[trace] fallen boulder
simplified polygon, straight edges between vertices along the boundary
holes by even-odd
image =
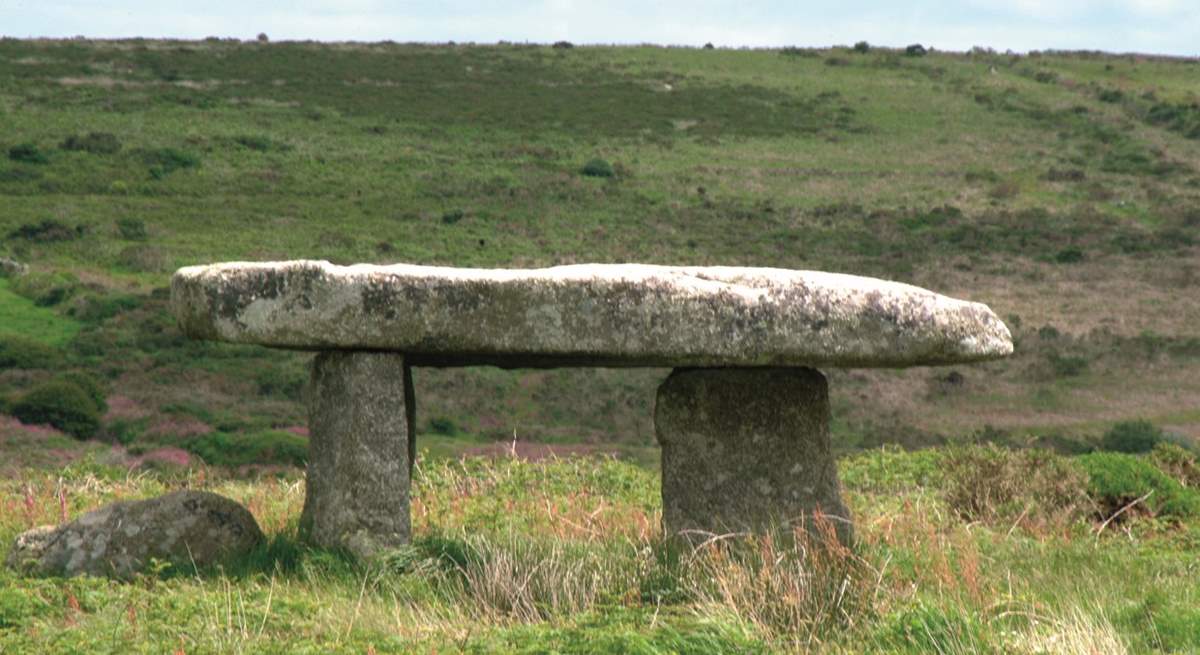
[[[252,549],[265,538],[251,513],[237,502],[211,492],[182,490],[147,500],[117,502],[87,513],[64,525],[39,527],[19,534],[6,560],[8,566],[24,574],[59,576],[91,575],[127,578],[145,569],[152,559],[181,563],[202,567],[215,564]]]

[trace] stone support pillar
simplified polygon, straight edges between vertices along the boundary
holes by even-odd
[[[366,558],[382,550],[407,543],[410,538],[409,497],[414,414],[412,407],[411,376],[403,355],[397,353],[353,351],[327,351],[316,355],[308,391],[310,442],[305,504],[300,522],[301,536],[316,545],[329,548],[345,548],[357,556]]]
[[[713,534],[748,531],[761,532],[809,521],[817,510],[834,521],[840,540],[848,543],[852,535],[848,512],[842,500],[829,436],[830,410],[826,378],[818,371],[806,368],[697,368],[674,370],[658,390],[655,411],[655,430],[662,449],[663,524],[667,534],[682,534],[694,542]]]

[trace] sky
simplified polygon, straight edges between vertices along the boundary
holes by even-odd
[[[915,42],[945,50],[970,50],[974,45],[1003,50],[1077,49],[1200,56],[1200,0],[907,0],[823,0],[819,2],[768,0],[541,0],[525,2],[510,0],[188,0],[0,0],[0,37],[132,37],[197,39],[212,36],[252,39],[261,31],[274,40],[441,42],[551,42],[565,39],[577,44],[644,43],[699,46],[709,42],[720,47],[757,47],[850,45],[861,40],[898,48]]]

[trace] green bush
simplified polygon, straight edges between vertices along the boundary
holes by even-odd
[[[911,44],[905,48],[905,55],[912,57],[921,57],[926,55],[928,51],[925,47],[920,44]]]
[[[85,229],[81,226],[71,227],[55,220],[47,219],[36,223],[23,224],[10,232],[8,236],[13,239],[22,239],[35,242],[45,242],[68,241],[73,240],[83,235]]]
[[[1077,460],[1089,475],[1088,492],[1106,518],[1131,502],[1150,493],[1141,504],[1157,515],[1179,518],[1191,517],[1200,514],[1200,495],[1194,490],[1189,490],[1157,468],[1151,461],[1130,454],[1102,452],[1079,456]]]
[[[201,158],[194,154],[170,148],[162,148],[151,150],[142,151],[142,160],[150,166],[149,170],[151,177],[157,180],[162,179],[176,170],[199,167]]]
[[[88,397],[92,400],[98,414],[102,415],[108,411],[106,399],[107,394],[104,385],[99,378],[88,372],[80,370],[76,370],[59,374],[55,379],[77,386],[86,393]]]
[[[1097,97],[1101,102],[1112,103],[1120,102],[1124,97],[1123,92],[1118,89],[1102,89],[1097,95]]]
[[[595,158],[587,162],[580,171],[584,176],[599,177],[609,178],[614,176],[615,172],[613,166],[606,160]]]
[[[111,133],[99,132],[91,132],[83,136],[77,135],[68,136],[59,146],[63,150],[87,152],[91,154],[115,154],[121,149],[121,145],[117,137]]]
[[[440,435],[453,436],[460,434],[460,428],[452,419],[444,417],[436,417],[429,420],[428,428],[431,433]]]
[[[0,335],[0,370],[9,369],[52,369],[61,365],[63,358],[61,351],[35,340],[17,335]]]
[[[282,464],[300,467],[304,465],[308,457],[308,438],[285,431],[268,430],[260,432],[243,433],[214,432],[189,440],[183,447],[202,458],[209,465],[234,467],[254,464]]]
[[[1143,453],[1150,452],[1164,438],[1161,430],[1148,421],[1141,420],[1116,423],[1103,437],[1101,443],[1102,450],[1125,453]]]
[[[27,424],[50,425],[77,438],[86,439],[94,435],[99,428],[101,415],[93,398],[76,384],[63,379],[56,379],[35,387],[19,399],[11,409],[12,415]]]
[[[870,45],[866,40],[857,42],[853,47],[853,50],[858,53],[865,54],[870,51]]]
[[[1200,489],[1200,462],[1198,462],[1196,453],[1174,443],[1161,442],[1156,444],[1150,455],[1151,461],[1162,471],[1179,482],[1185,487],[1193,489]]]
[[[8,151],[8,155],[9,159],[17,162],[35,164],[44,164],[48,163],[48,158],[39,149],[36,144],[30,143],[23,143],[11,147]]]

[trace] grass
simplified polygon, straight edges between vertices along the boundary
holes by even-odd
[[[31,266],[24,278],[0,278],[0,332],[53,347],[52,365],[0,370],[0,408],[64,370],[93,373],[108,398],[97,439],[83,442],[1,416],[0,542],[33,523],[53,522],[115,498],[149,496],[186,483],[213,488],[250,504],[273,545],[222,572],[165,569],[128,586],[93,580],[0,580],[0,650],[244,652],[719,652],[1185,652],[1200,649],[1189,555],[1196,548],[1190,455],[1175,453],[1163,476],[1146,471],[1152,456],[1053,458],[1094,449],[1115,424],[1142,419],[1185,448],[1200,441],[1200,351],[1198,333],[1200,141],[1194,140],[1194,61],[1064,52],[1018,55],[837,49],[733,50],[671,48],[49,40],[0,42],[0,255]],[[759,542],[700,553],[675,553],[660,542],[651,399],[666,370],[415,370],[419,448],[414,548],[384,568],[361,567],[294,541],[302,486],[292,465],[304,458],[306,355],[184,340],[169,315],[166,285],[173,268],[207,261],[297,259],[523,267],[594,261],[745,265],[828,270],[892,278],[990,304],[1012,329],[1018,351],[1006,361],[946,370],[830,371],[834,440],[863,542],[828,565],[780,544]],[[515,441],[518,453],[615,452],[621,462],[573,460],[517,464],[503,456]],[[1158,490],[1097,533],[1098,515],[1141,497],[1150,483]],[[502,455],[454,463],[461,453]],[[1007,447],[1040,450],[1013,458]]]
[[[215,468],[133,473],[106,465],[96,452],[62,469],[29,469],[0,483],[0,541],[29,526],[67,518],[114,499],[146,497],[183,485],[210,489],[247,504],[269,536],[266,546],[214,571],[167,564],[127,584],[94,579],[18,579],[0,571],[0,648],[137,652],[179,648],[186,652],[562,652],[567,653],[864,652],[1187,652],[1199,647],[1195,604],[1200,590],[1190,572],[1197,531],[1193,522],[1163,523],[1143,514],[1097,532],[1097,521],[1082,514],[1063,524],[1046,523],[1039,508],[1013,520],[966,520],[956,513],[950,485],[935,475],[947,456],[931,451],[908,453],[890,448],[841,460],[847,495],[858,521],[858,544],[844,550],[833,536],[725,541],[693,550],[661,541],[656,473],[608,458],[571,458],[530,463],[519,459],[423,460],[414,480],[414,543],[373,564],[359,564],[295,542],[304,484],[294,471],[248,480],[228,477]],[[1051,464],[1076,468],[1067,457]]]

